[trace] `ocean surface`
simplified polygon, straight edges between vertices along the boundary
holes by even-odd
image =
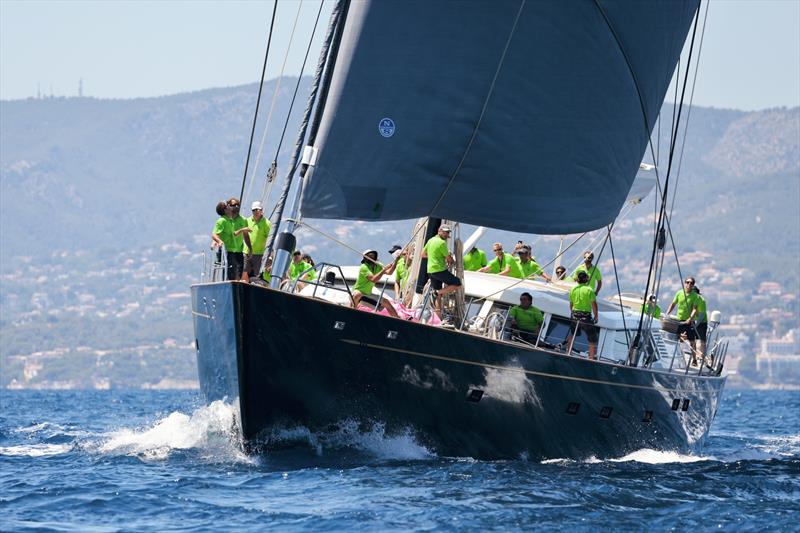
[[[698,456],[644,449],[614,460],[478,461],[464,457],[439,457],[417,443],[410,434],[386,436],[379,424],[366,433],[346,423],[334,433],[314,434],[299,429],[285,438],[301,444],[298,448],[260,456],[249,456],[240,451],[233,428],[233,408],[220,402],[206,406],[197,392],[115,391],[4,391],[0,391],[0,531],[97,531],[430,530],[649,530],[800,531],[800,392],[766,391],[727,391],[705,448]]]

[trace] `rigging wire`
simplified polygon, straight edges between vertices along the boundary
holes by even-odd
[[[246,197],[250,197],[261,160],[266,141],[267,135],[270,130],[272,120],[278,97],[282,83],[289,56],[291,50],[304,0],[300,0],[292,28],[279,75],[274,86],[269,110],[260,143],[254,166],[250,176],[250,181]],[[267,173],[264,186],[262,189],[262,195],[258,198],[264,201],[264,193],[269,183],[270,187],[274,180],[274,175],[275,169],[271,166]]]
[[[666,209],[667,197],[674,153],[676,143],[674,141],[679,128],[681,115],[691,63],[700,13],[699,6],[696,12],[685,73],[684,81],[675,125],[671,133],[673,141],[671,143],[668,159],[667,171],[659,214],[658,233],[654,239],[649,270],[643,300],[647,298],[647,292],[650,287],[656,255],[659,243],[660,234],[664,229],[664,218],[666,214]],[[641,336],[644,311],[644,306],[640,313],[634,344],[638,346],[638,342]]]
[[[294,106],[299,88],[313,41],[323,7],[324,2],[321,1],[312,32],[305,54],[300,73],[297,79],[292,97],[278,145],[277,145],[273,159],[273,163],[276,163],[282,146],[291,116],[292,111]]]
[[[613,245],[613,241],[611,238],[611,225],[608,228],[608,240],[612,257],[612,261],[615,276],[621,314],[623,322],[623,326],[626,337],[626,344],[628,348],[630,348],[631,342],[630,334],[628,330],[626,322],[621,290]]]
[[[253,120],[243,176],[239,198],[240,202],[244,194],[245,185],[247,178],[249,163],[252,149],[252,145],[257,121],[261,97],[272,38],[277,8],[277,0],[274,0],[268,38],[263,64],[256,105]]]
[[[695,66],[688,110],[686,119],[676,176],[676,180],[670,210],[670,218],[672,215],[677,195],[676,194],[681,173],[682,162],[685,151],[685,146],[690,118],[693,107],[693,99],[696,86],[696,82],[699,68],[699,62],[701,57],[710,1],[706,5],[697,56],[696,57]]]

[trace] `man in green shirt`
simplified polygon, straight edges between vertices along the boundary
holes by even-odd
[[[589,277],[589,285],[594,291],[596,295],[600,292],[602,285],[602,277],[598,268],[594,265],[592,263],[594,259],[594,254],[590,251],[584,252],[584,263],[578,266],[572,274],[573,281],[578,281],[577,274],[582,271],[586,272]]]
[[[655,294],[650,294],[648,298],[647,302],[642,305],[642,312],[654,318],[661,318],[661,309],[657,304],[657,300]]]
[[[540,266],[534,259],[531,254],[531,247],[526,244],[521,247],[518,251],[518,255],[517,262],[523,277],[526,279],[533,278],[538,275],[544,278],[548,281],[551,281],[550,276],[546,274]]]
[[[231,245],[228,249],[229,255],[228,254],[229,272],[232,270],[233,275],[228,277],[231,280],[238,280],[242,278],[244,263],[244,238],[242,234],[239,230],[247,227],[247,222],[245,218],[240,215],[240,201],[236,198],[230,198],[227,203],[230,213],[233,235]]]
[[[252,216],[246,219],[247,226],[234,232],[235,236],[241,234],[244,239],[244,265],[242,277],[243,281],[248,282],[250,277],[254,277],[258,275],[266,245],[266,241],[270,230],[270,224],[263,216],[263,207],[260,201],[254,201],[251,206]]]
[[[529,343],[535,343],[538,336],[539,330],[543,322],[543,316],[540,310],[532,306],[532,295],[526,292],[520,295],[520,304],[511,308],[508,315],[511,320],[512,334]]]
[[[479,249],[474,245],[469,252],[463,256],[464,271],[477,271],[487,265],[487,259],[484,251]]]
[[[667,310],[669,316],[677,305],[677,320],[681,322],[678,327],[676,332],[679,336],[685,334],[690,344],[694,344],[697,337],[696,330],[692,321],[696,313],[697,302],[693,292],[696,280],[692,277],[688,277],[684,282],[684,288],[678,290]]]
[[[577,326],[584,331],[587,337],[588,345],[588,356],[590,360],[596,359],[597,344],[599,336],[597,328],[594,324],[598,321],[598,307],[596,301],[596,294],[589,284],[589,275],[584,271],[577,272],[577,279],[578,285],[572,288],[569,294],[571,315]],[[575,329],[570,344],[571,347],[574,343],[574,337],[577,333],[577,329]]]
[[[699,287],[693,286],[693,294],[696,304],[693,317],[697,336],[695,346],[698,357],[703,361],[706,348],[708,324],[707,309],[707,305],[705,300],[701,295]]]
[[[401,295],[404,290],[409,276],[409,269],[411,262],[409,255],[400,245],[395,245],[389,250],[389,254],[395,259],[396,266],[395,273],[395,281],[394,285],[395,299],[401,300]]]
[[[381,263],[377,261],[378,252],[374,250],[366,250],[362,255],[361,264],[356,282],[353,286],[353,297],[354,307],[358,307],[359,303],[364,302],[373,306],[379,305],[384,309],[393,317],[398,317],[397,313],[393,306],[383,299],[372,295],[373,289],[375,285],[385,274],[390,275],[395,271],[397,260],[385,266]]]
[[[227,266],[226,279],[234,279],[235,271],[234,265],[235,261],[231,249],[234,245],[233,238],[233,227],[230,215],[230,209],[225,201],[222,201],[217,204],[216,211],[219,217],[215,223],[211,236],[212,240],[212,249],[217,249],[217,263],[221,263],[221,253],[223,248],[225,249]]]
[[[302,260],[302,253],[299,249],[293,252],[292,261],[289,267],[289,278],[293,281],[297,281],[304,272],[308,271],[303,278],[305,280],[313,280],[315,277],[315,273],[312,269],[312,265]],[[305,286],[302,282],[298,283],[298,288],[301,289]]]
[[[431,237],[425,245],[421,253],[421,257],[427,260],[427,272],[434,294],[435,304],[438,314],[441,315],[443,297],[458,290],[462,284],[461,280],[449,271],[448,267],[454,264],[454,259],[448,248],[447,241],[451,233],[451,228],[443,223],[439,228],[436,236]]]
[[[502,243],[493,243],[493,251],[496,257],[483,268],[479,269],[479,272],[486,272],[510,277],[520,279],[524,277],[517,261],[511,254],[504,252]]]

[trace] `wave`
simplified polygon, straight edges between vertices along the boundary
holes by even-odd
[[[26,445],[18,445],[14,446],[0,447],[0,456],[15,456],[42,457],[58,455],[70,452],[75,447],[71,444],[28,444]]]
[[[267,442],[270,447],[287,448],[300,444],[311,448],[316,455],[321,456],[328,452],[340,450],[354,450],[367,453],[376,458],[390,460],[420,460],[436,457],[428,448],[418,442],[410,428],[406,428],[399,432],[387,434],[385,424],[380,422],[374,422],[366,425],[356,420],[348,419],[333,425],[330,430],[313,432],[304,426],[297,426],[282,428],[275,428],[259,439]]]
[[[197,409],[190,415],[174,411],[147,428],[133,429],[126,428],[107,433],[96,442],[85,447],[91,451],[102,454],[135,456],[145,460],[164,460],[176,451],[197,450],[204,459],[222,462],[252,462],[252,459],[243,453],[238,431],[236,409],[231,405],[218,400],[208,405]]]

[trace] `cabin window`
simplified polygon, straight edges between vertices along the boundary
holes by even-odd
[[[573,324],[570,320],[561,317],[551,316],[543,341],[547,345],[553,348],[565,350],[568,348],[571,336],[574,329]],[[578,333],[575,338],[573,346],[573,351],[582,352],[588,351],[588,341],[584,331],[578,328]]]

